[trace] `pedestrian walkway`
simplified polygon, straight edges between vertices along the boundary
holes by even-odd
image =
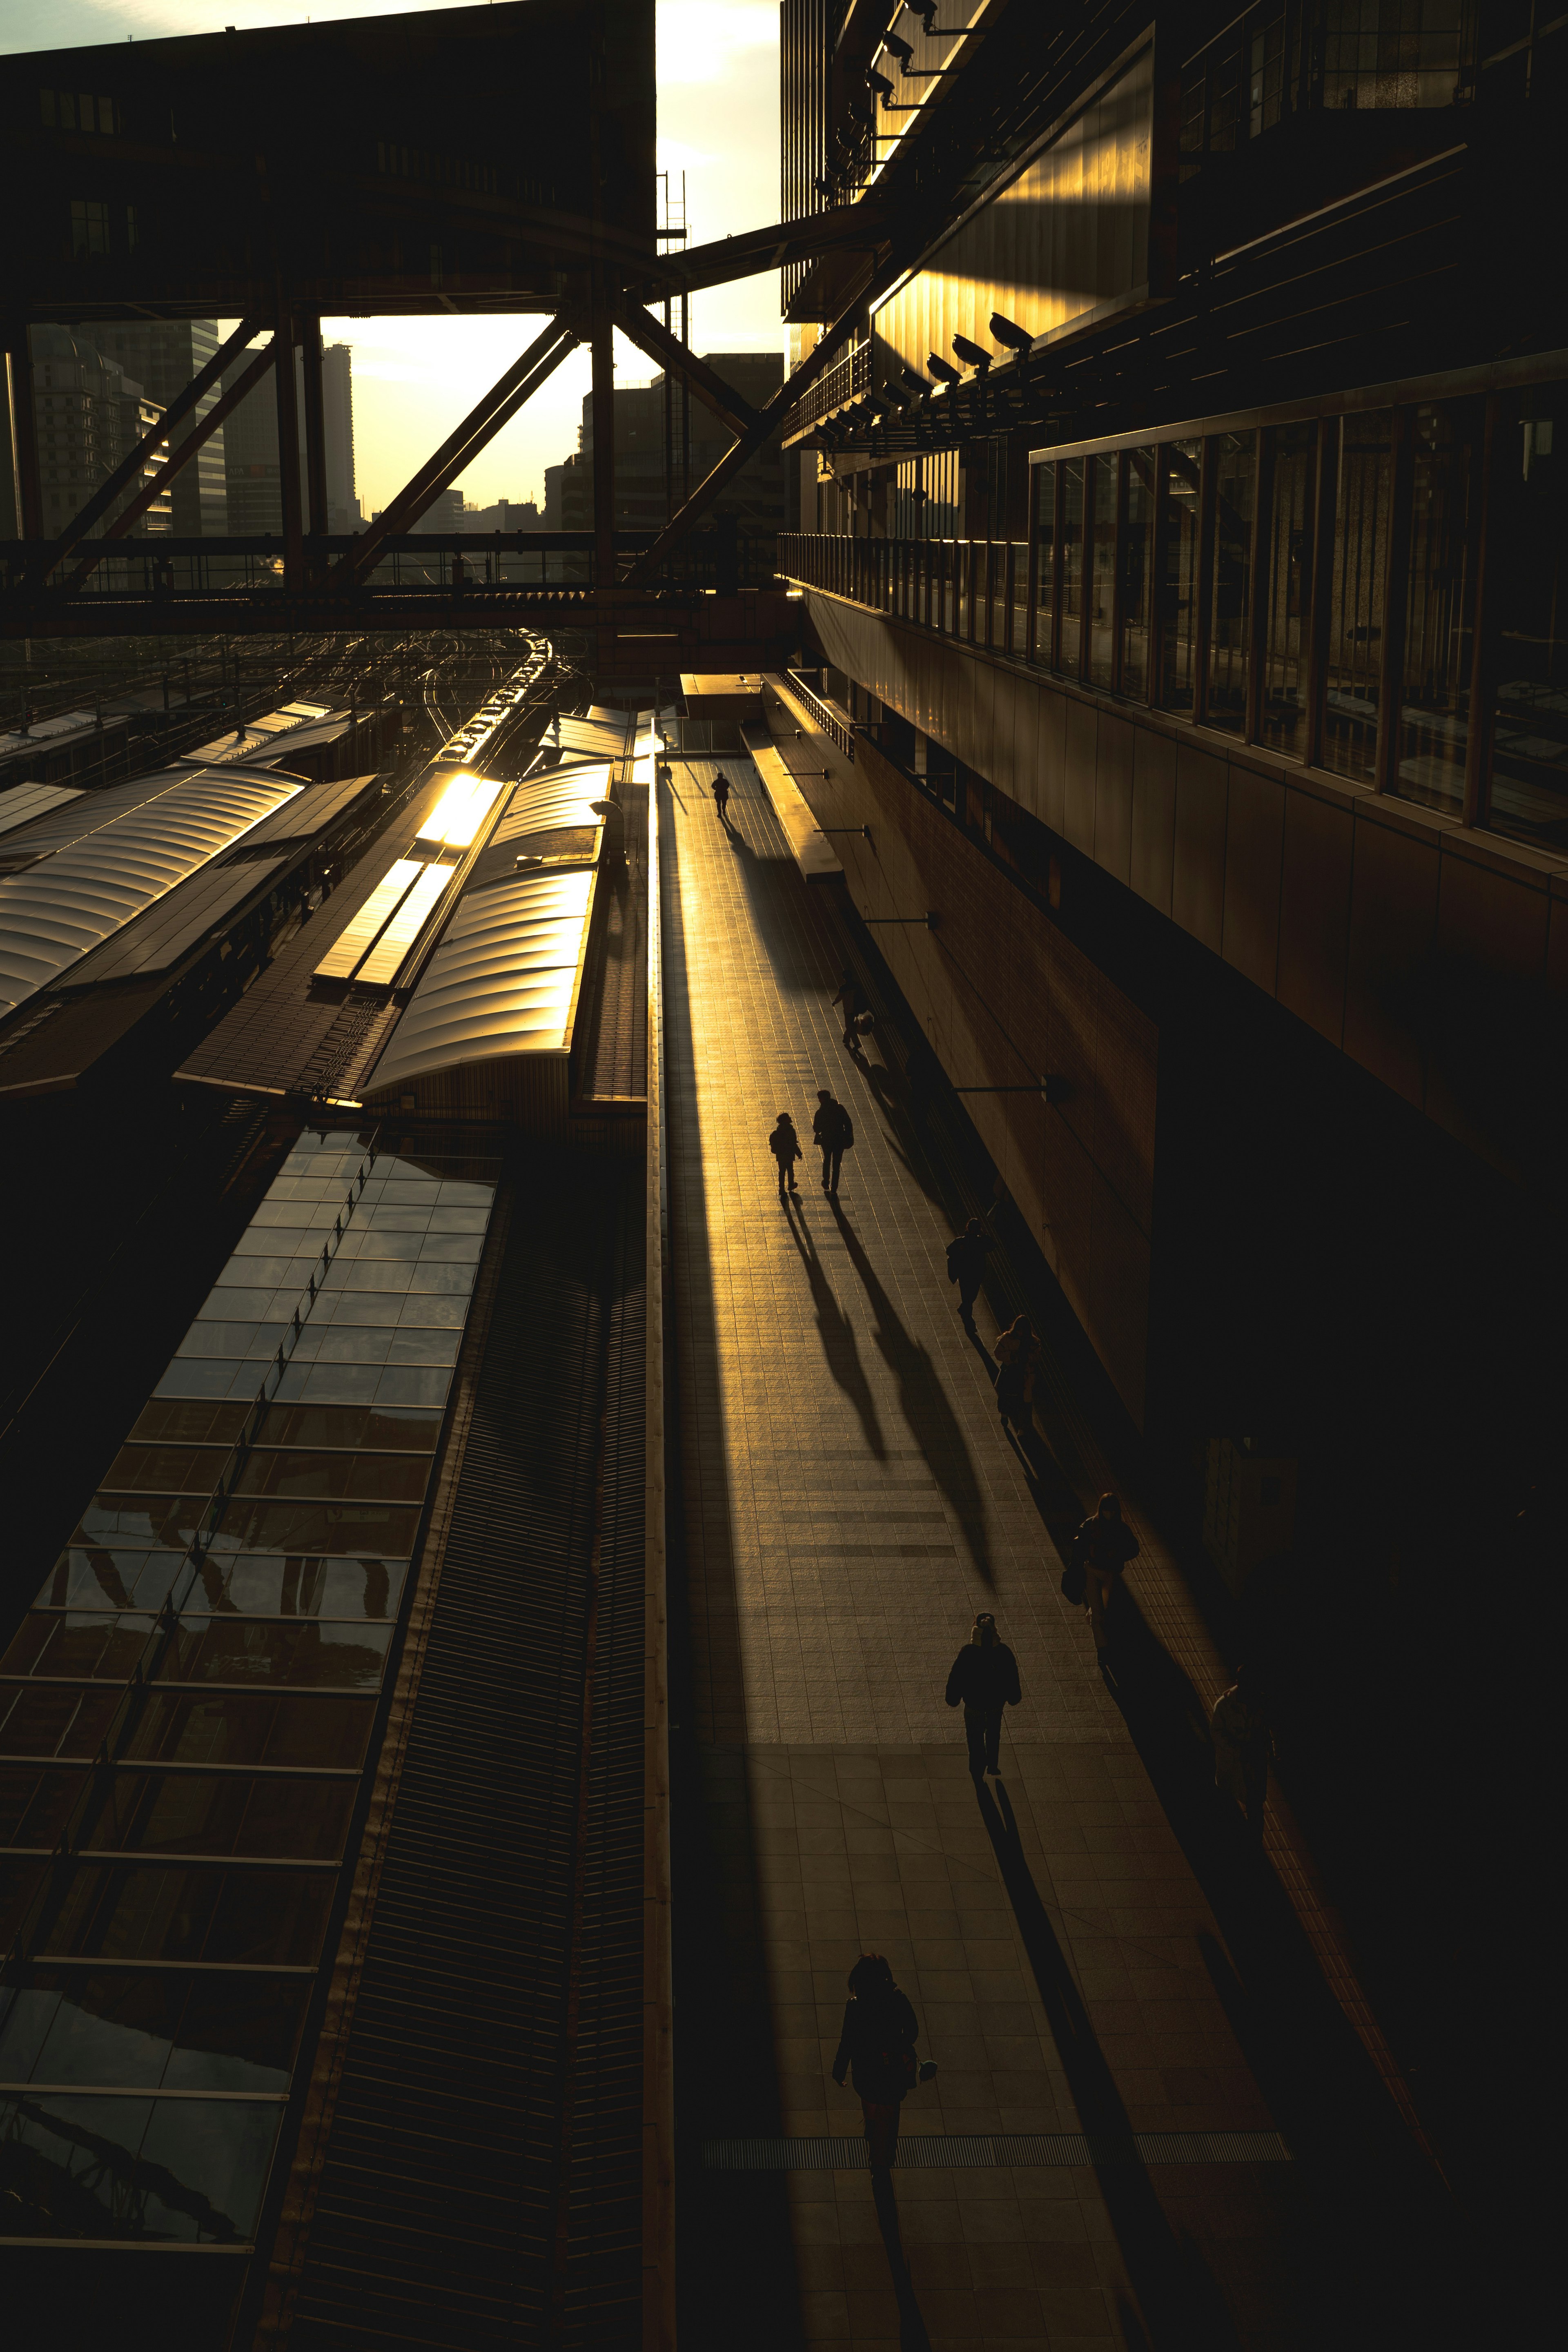
[[[1082,1412],[1062,1403],[1057,1452],[1009,1443],[993,1397],[994,1320],[984,1299],[966,1335],[944,1267],[952,1202],[900,1106],[892,1040],[850,1054],[831,1001],[848,950],[836,894],[804,885],[749,760],[677,761],[663,821],[669,1136],[688,1653],[677,1621],[677,2060],[686,2147],[682,2237],[688,2342],[847,2347],[1098,2343],[1302,2346],[1362,2340],[1339,2301],[1347,2273],[1333,2250],[1308,2262],[1302,2241],[1337,2209],[1326,2139],[1363,2126],[1342,2095],[1388,2104],[1329,1994],[1297,1918],[1199,1770],[1169,1771],[1173,1722],[1190,1758],[1217,1663],[1173,1568],[1152,1543],[1126,1580],[1148,1655],[1168,1669],[1164,1710],[1143,1717],[1099,1674],[1085,1615],[1062,1599],[1048,1525],[1086,1502],[1100,1460]],[[858,2135],[858,2105],[830,2078],[849,1966],[868,1948],[889,1956],[940,2073],[903,2105],[910,2158],[885,2188],[834,2145]],[[1017,1655],[1024,1704],[1007,1717],[995,1794],[969,1780],[961,1719],[942,1703],[949,1666],[982,1607]],[[837,1202],[825,1197],[809,1151],[798,1205],[779,1202],[767,1130],[787,1108],[806,1142],[820,1086],[843,1100],[856,1126]],[[1339,2123],[1326,2124],[1301,2079],[1331,2053]],[[709,2257],[692,2275],[691,2196],[701,2197]],[[733,787],[726,826],[710,799],[720,765]]]

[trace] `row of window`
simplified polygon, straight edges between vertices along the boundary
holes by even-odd
[[[780,548],[786,573],[1071,679],[1553,850],[1568,849],[1568,386],[1552,383],[1511,395],[1425,404],[1068,456],[1036,467],[1028,542],[789,537]]]
[[[1207,157],[1233,152],[1293,114],[1317,110],[1351,110],[1449,107],[1467,83],[1466,52],[1474,37],[1462,0],[1261,0],[1185,64],[1181,76],[1181,177],[1190,177]]]

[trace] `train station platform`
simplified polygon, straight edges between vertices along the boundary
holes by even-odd
[[[1140,1497],[1133,1457],[1105,1424],[1066,1314],[1002,1248],[967,1335],[944,1257],[965,1216],[992,1207],[983,1158],[951,1093],[914,1118],[904,1067],[915,1034],[840,887],[808,887],[750,759],[674,759],[661,835],[671,1238],[680,1477],[670,1508],[675,1946],[682,2341],[774,2347],[1292,2346],[1444,2339],[1457,2293],[1444,2192],[1286,1801],[1274,1791],[1261,1852],[1214,1784],[1205,1709],[1230,1679],[1177,1565]],[[879,2183],[868,2169],[858,2101],[831,2079],[849,1968],[866,1949],[884,1953],[914,2005],[937,2078],[905,2100],[899,2165]],[[1114,1485],[1139,1537],[1110,1675],[1100,1672],[1085,1615],[1060,1595],[1061,1546],[1100,1489]],[[977,1789],[943,1686],[981,1608],[1017,1654],[1023,1703],[1007,1713],[998,1779]],[[1033,1433],[1019,1446],[1000,1423],[993,1389],[998,1327],[1026,1306],[1046,1335]],[[844,1101],[856,1129],[837,1201],[823,1193],[809,1136],[819,1087]],[[806,1148],[798,1203],[780,1202],[767,1131],[787,1108]],[[876,1013],[875,1033],[850,1050],[832,998],[848,964]],[[710,797],[721,769],[732,787],[726,824]]]

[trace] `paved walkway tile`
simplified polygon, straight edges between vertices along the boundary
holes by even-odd
[[[729,831],[711,806],[712,761],[677,761],[664,836],[672,1202],[693,1729],[702,1755],[719,1969],[746,1987],[760,2056],[691,2075],[699,2134],[848,2137],[859,2132],[858,2103],[830,2080],[848,1969],[865,1948],[885,1952],[914,2003],[938,2077],[905,2102],[905,2134],[1268,2130],[1276,2122],[1234,2036],[1205,1958],[1226,1943],[1097,1667],[1085,1617],[1059,1595],[1059,1563],[992,1397],[989,1321],[966,1337],[944,1269],[950,1226],[927,1175],[884,1115],[869,1066],[845,1050],[832,999],[844,955],[830,898],[802,884],[750,761],[734,760]],[[731,2310],[731,2341],[843,2347],[1140,2344],[1153,2341],[1298,2345],[1276,2284],[1296,2192],[1290,2164],[896,2170],[896,2213],[879,2210],[866,2170],[745,2174],[713,2191],[724,2226],[794,2262],[793,2284],[742,2264],[754,2307]],[[979,1607],[992,1608],[1018,1660],[1025,1704],[1008,1715],[999,1790],[976,1801],[959,1717],[942,1703],[947,1673]],[[857,1129],[837,1202],[826,1200],[808,1156],[798,1205],[781,1205],[765,1139],[777,1110],[790,1108],[805,1144],[821,1085],[845,1100]],[[679,1979],[678,2035],[687,2025],[690,1972]]]

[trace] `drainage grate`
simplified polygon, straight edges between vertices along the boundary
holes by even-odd
[[[899,2168],[1079,2168],[1137,2161],[1146,2165],[1290,2162],[1285,2141],[1274,2131],[1214,2131],[1184,2133],[1138,2133],[1128,2137],[1098,2138],[1078,2132],[1006,2135],[911,2135],[900,2137],[897,2159]],[[859,2170],[868,2168],[868,2150],[862,2137],[764,2138],[705,2141],[704,2166],[711,2170]]]

